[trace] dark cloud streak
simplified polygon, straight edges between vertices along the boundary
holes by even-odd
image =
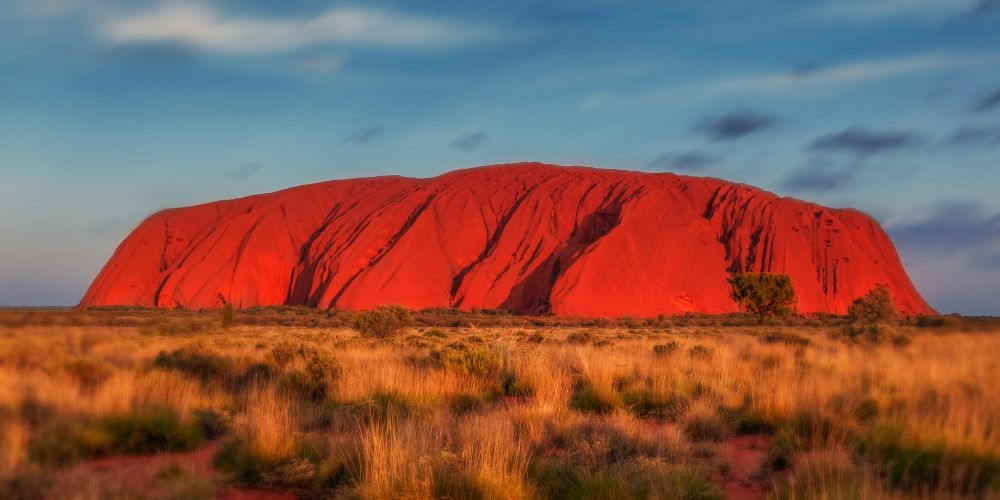
[[[715,164],[718,162],[718,158],[706,152],[694,150],[680,153],[667,153],[660,156],[651,163],[649,167],[659,170],[668,170],[675,169],[689,171],[697,171]]]
[[[465,133],[451,142],[449,146],[452,148],[467,151],[474,151],[490,140],[489,135],[484,132],[477,132],[473,133]]]
[[[854,155],[861,158],[917,147],[923,142],[920,135],[911,130],[874,131],[859,127],[851,127],[841,132],[825,135],[814,140],[807,148],[812,151],[830,153],[844,153]]]
[[[341,144],[351,143],[356,144],[363,144],[369,142],[377,137],[382,132],[382,128],[379,124],[371,127],[357,130],[353,132],[342,141]]]
[[[780,121],[777,116],[746,109],[739,109],[721,116],[707,118],[695,127],[695,131],[707,135],[711,140],[719,142],[736,140],[752,134],[758,133],[773,127]]]
[[[263,168],[263,164],[252,162],[239,166],[229,171],[224,175],[228,178],[238,180],[246,180],[260,172]]]

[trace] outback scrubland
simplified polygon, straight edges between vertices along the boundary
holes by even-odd
[[[990,320],[942,318],[898,322],[882,335],[858,334],[840,317],[799,318],[760,325],[744,316],[603,320],[511,316],[500,312],[458,313],[444,309],[385,318],[297,308],[239,310],[229,319],[219,311],[170,311],[121,308],[59,311],[0,310],[0,498],[211,498],[216,496],[390,498],[1000,498],[1000,325]]]

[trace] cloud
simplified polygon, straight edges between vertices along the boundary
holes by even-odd
[[[901,246],[932,255],[949,256],[959,253],[965,255],[969,262],[978,265],[1000,265],[1000,223],[1000,213],[990,214],[983,205],[966,201],[950,201],[934,207],[928,215],[917,219],[889,225],[887,228],[896,243]]]
[[[743,109],[733,111],[723,116],[707,118],[694,128],[697,132],[705,133],[712,141],[730,141],[763,131],[776,125],[779,120],[776,116],[757,112],[752,110]]]
[[[985,125],[980,126],[968,125],[963,126],[955,130],[949,137],[948,142],[954,145],[972,146],[983,145],[1000,145],[1000,123],[997,124]]]
[[[703,151],[693,150],[680,153],[667,153],[660,156],[651,163],[650,167],[661,170],[671,170],[675,169],[687,171],[697,171],[717,163],[718,158]]]
[[[262,164],[254,162],[244,164],[229,171],[224,175],[228,178],[238,180],[245,180],[255,175],[263,169],[263,165]]]
[[[353,132],[342,141],[341,144],[349,143],[358,144],[363,144],[372,140],[382,132],[382,128],[379,124],[371,127],[357,130]]]
[[[824,192],[837,189],[848,183],[857,173],[857,164],[846,167],[837,168],[828,158],[815,158],[809,164],[798,169],[785,176],[780,182],[781,187],[794,192]]]
[[[1000,10],[1000,0],[979,0],[972,9],[971,14],[987,14],[996,12]]]
[[[974,109],[975,111],[984,112],[989,111],[999,106],[1000,106],[1000,88],[997,88],[992,92],[984,96],[975,104]]]
[[[849,21],[877,21],[891,18],[906,17],[915,17],[933,20],[940,20],[978,9],[977,0],[857,0],[849,1],[840,0],[826,4],[817,11],[821,17],[832,19],[839,19]],[[996,0],[979,0],[979,4],[992,2]]]
[[[857,60],[825,65],[815,62],[809,62],[787,70],[766,72],[735,74],[707,78],[671,85],[657,85],[648,89],[619,94],[604,91],[590,94],[581,102],[580,107],[588,110],[620,106],[647,106],[670,102],[690,103],[696,101],[712,101],[723,97],[764,95],[860,85],[893,78],[968,68],[980,68],[1000,63],[1000,52],[988,52],[976,54],[961,54],[946,52],[929,52],[886,58]]]
[[[861,83],[899,76],[992,63],[1000,60],[1000,54],[960,55],[945,53],[929,53],[901,57],[849,62],[824,67],[814,62],[787,72],[754,74],[723,78],[706,83],[705,91],[723,94],[727,93],[753,91],[762,92],[776,92],[811,86],[828,86]]]
[[[357,7],[335,7],[305,19],[278,19],[229,16],[202,5],[167,3],[149,11],[109,19],[100,28],[104,38],[115,44],[170,42],[187,44],[217,52],[234,54],[279,53],[316,45],[333,44],[348,44],[418,48],[441,48],[497,40],[508,36],[498,29],[457,20],[416,15],[388,10]]]
[[[854,155],[858,157],[867,157],[916,147],[923,141],[915,131],[904,130],[874,131],[858,127],[851,127],[841,132],[830,134],[817,138],[808,146],[809,150],[820,152],[840,152]]]
[[[483,132],[477,132],[473,133],[467,133],[460,136],[450,143],[450,147],[457,149],[468,151],[473,151],[479,148],[489,140],[489,136]]]
[[[99,55],[104,59],[115,62],[122,62],[155,65],[174,65],[188,62],[196,56],[197,48],[187,44],[172,42],[153,42],[151,43],[133,43],[116,45],[106,49]]]
[[[304,59],[299,63],[299,67],[310,72],[320,74],[328,74],[334,72],[340,68],[347,61],[342,56],[336,55],[322,55]]]

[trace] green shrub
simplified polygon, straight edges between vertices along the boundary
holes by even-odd
[[[680,346],[677,341],[672,341],[662,344],[658,344],[653,346],[653,351],[655,355],[663,357],[670,356],[678,350]]]
[[[865,296],[855,299],[848,308],[848,312],[851,322],[866,325],[891,323],[896,321],[898,317],[893,298],[889,290],[885,286],[879,285],[868,292]]]
[[[713,350],[709,347],[700,344],[696,344],[689,348],[688,353],[689,357],[693,359],[703,360],[707,360],[711,359],[713,354]]]
[[[448,334],[443,331],[438,329],[431,329],[424,333],[424,337],[439,338],[444,339],[448,338]]]
[[[281,380],[280,385],[284,388],[304,399],[316,402],[323,400],[327,394],[329,382],[339,376],[340,369],[333,359],[315,353],[307,363],[304,369],[288,372]]]
[[[779,330],[775,330],[764,334],[760,338],[760,342],[763,344],[773,344],[782,343],[787,345],[804,347],[810,344],[810,340],[803,336]]]
[[[208,477],[200,475],[176,463],[172,463],[161,468],[156,475],[155,484],[160,492],[155,498],[162,500],[208,500],[216,498],[216,490],[214,482]]]
[[[924,445],[909,442],[904,439],[902,429],[892,425],[883,424],[871,427],[859,440],[856,450],[861,459],[872,463],[880,473],[887,478],[892,486],[910,491],[944,490],[965,495],[982,495],[989,490],[1000,486],[1000,456],[993,454],[984,454],[968,450],[947,448],[944,444]]]
[[[63,363],[63,370],[68,374],[86,391],[91,391],[95,389],[112,376],[112,369],[106,364],[98,360],[86,358],[74,358]]]
[[[568,335],[566,339],[568,343],[581,344],[587,344],[592,342],[595,340],[595,336],[593,332],[586,330],[581,330],[572,333]]]
[[[710,415],[691,415],[686,418],[683,428],[684,434],[693,441],[698,442],[708,441],[719,442],[723,440],[728,434],[728,427],[723,419],[717,414],[714,413]]]
[[[175,370],[200,379],[204,382],[226,380],[234,373],[234,360],[199,347],[187,347],[168,352],[161,351],[153,361],[154,366],[162,369]]]
[[[462,393],[453,397],[450,405],[453,412],[459,414],[475,412],[485,409],[489,404],[487,397],[480,393]]]
[[[448,348],[430,352],[430,358],[432,365],[445,370],[469,376],[484,377],[499,376],[503,366],[503,360],[500,354],[495,350],[485,346],[479,346],[469,349]]]
[[[605,414],[614,411],[621,403],[616,394],[605,391],[599,391],[591,384],[587,382],[578,382],[571,398],[570,403],[571,408],[580,412],[587,413]]]
[[[47,498],[49,490],[53,484],[53,480],[45,472],[34,467],[0,472],[0,500],[35,500],[39,498]]]
[[[735,408],[720,408],[719,413],[721,418],[725,421],[729,428],[739,434],[773,433],[775,427],[775,423],[765,417],[760,411],[748,406],[742,406]]]
[[[228,431],[230,424],[230,420],[224,413],[211,409],[199,409],[193,411],[193,415],[203,437],[210,440],[216,439],[222,436]]]
[[[526,382],[518,378],[512,373],[506,373],[503,378],[501,385],[503,395],[510,397],[531,397],[534,393],[534,389]]]
[[[626,392],[623,396],[625,406],[635,415],[642,418],[652,418],[675,421],[685,413],[690,404],[689,399],[677,393],[661,394],[646,390],[634,390]]]
[[[777,316],[786,316],[793,313],[796,299],[795,292],[789,276],[782,274],[760,273],[748,273],[736,274],[728,280],[731,288],[731,298],[740,305],[743,310],[758,316],[759,323],[763,324],[767,318]]]
[[[361,311],[356,313],[352,322],[352,328],[359,332],[362,336],[383,339],[388,338],[398,333],[400,329],[410,323],[410,311],[400,306],[379,306],[370,311]]]
[[[112,452],[127,454],[147,454],[181,450],[191,450],[203,440],[201,429],[196,423],[183,423],[175,411],[168,409],[155,409],[151,408],[138,411],[130,414],[108,417],[100,421],[99,425],[109,437]]]
[[[145,323],[139,327],[140,333],[147,335],[161,335],[168,336],[196,334],[212,330],[215,325],[206,318],[198,317],[191,318],[179,318],[175,319],[157,318]]]
[[[28,454],[31,461],[40,465],[57,466],[71,464],[90,457],[112,454],[143,454],[192,449],[202,441],[203,435],[197,423],[184,423],[172,409],[141,409],[133,413],[86,420],[55,419],[40,429],[28,443]]]

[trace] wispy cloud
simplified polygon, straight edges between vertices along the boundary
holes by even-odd
[[[667,153],[660,156],[651,163],[649,167],[659,170],[672,170],[697,171],[715,164],[718,160],[718,158],[704,151],[694,150],[678,153]]]
[[[818,152],[841,152],[857,156],[862,158],[916,147],[922,142],[920,135],[911,130],[897,130],[875,131],[859,127],[851,127],[841,132],[825,135],[818,138],[809,145],[808,149]]]
[[[626,105],[648,105],[654,103],[679,101],[686,102],[712,100],[722,97],[737,96],[749,96],[796,92],[861,85],[887,79],[966,68],[977,68],[1000,63],[1000,52],[993,52],[974,54],[958,54],[947,52],[931,52],[884,58],[849,61],[828,65],[812,63],[783,71],[736,74],[665,86],[658,86],[647,91],[638,91],[627,94],[617,94],[605,91],[589,95],[581,103],[582,109],[594,109]]]
[[[254,162],[250,162],[239,166],[229,171],[224,175],[228,178],[238,180],[246,180],[260,172],[263,168],[262,164]]]
[[[451,142],[450,147],[457,149],[468,151],[474,151],[489,141],[489,135],[484,132],[477,132],[473,133],[465,133]]]
[[[353,132],[342,141],[341,144],[349,143],[358,144],[363,144],[375,139],[382,131],[382,127],[379,125],[357,130]]]
[[[828,66],[811,65],[807,67],[785,72],[744,75],[724,78],[709,82],[705,87],[705,91],[717,94],[745,92],[779,92],[800,88],[864,83],[894,77],[985,64],[1000,61],[1000,54],[968,55],[959,55],[944,53],[929,53],[892,58],[857,61]]]
[[[984,112],[989,111],[1000,106],[1000,88],[998,88],[985,95],[975,103],[974,110],[980,112]]]
[[[948,139],[948,143],[955,145],[967,146],[988,145],[993,146],[1000,145],[1000,123],[985,125],[965,125],[960,127],[953,132]]]
[[[738,109],[721,116],[706,118],[695,127],[695,131],[705,134],[713,141],[732,141],[774,127],[779,121],[779,117],[747,109]]]
[[[886,19],[905,17],[914,18],[922,18],[930,20],[939,20],[977,10],[980,3],[987,3],[994,0],[840,0],[825,4],[815,12],[820,16],[826,18],[853,21],[876,21]]]
[[[478,25],[458,20],[358,7],[336,7],[309,18],[296,20],[231,16],[197,4],[164,4],[153,10],[109,19],[100,28],[106,40],[116,44],[161,42],[167,41],[188,44],[218,52],[238,54],[283,52],[316,45],[335,44],[377,45],[410,48],[433,48],[450,47],[472,43],[497,40],[505,36],[504,32],[494,27]]]
[[[344,57],[337,55],[322,55],[306,58],[299,62],[299,67],[309,72],[320,74],[326,74],[334,72],[341,68],[346,61]]]

